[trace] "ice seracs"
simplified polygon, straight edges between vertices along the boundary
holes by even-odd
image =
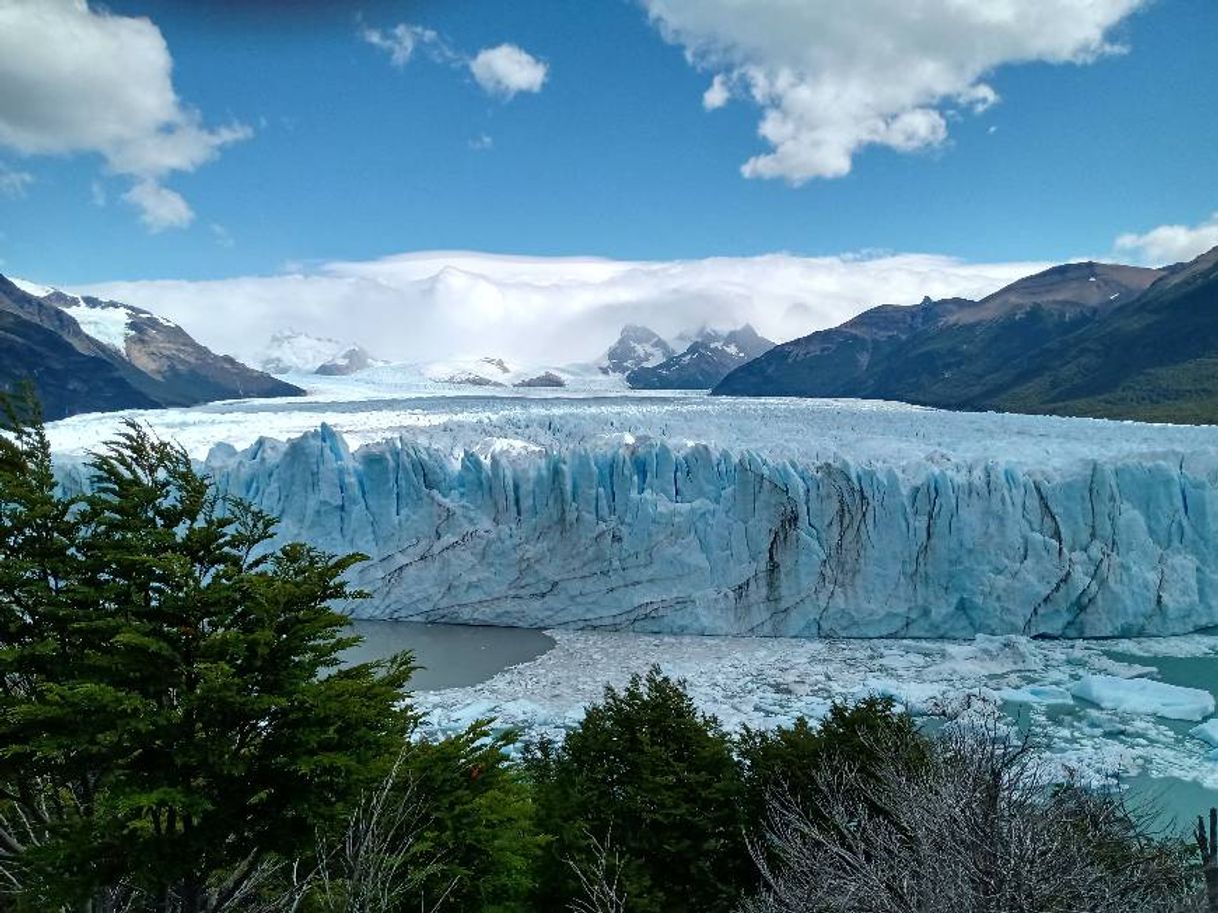
[[[1183,633],[1218,623],[1218,429],[1017,416],[947,413],[877,402],[720,399],[693,394],[609,395],[565,389],[423,385],[395,400],[370,387],[368,403],[316,399],[299,406],[270,403],[142,416],[202,459],[215,441],[230,441],[207,461],[219,485],[284,517],[283,536],[373,558],[356,573],[373,596],[353,610],[375,617],[495,624],[714,634],[965,637],[979,633],[1093,637]],[[119,426],[96,418],[59,423],[49,430],[60,454],[94,446]],[[323,379],[337,387],[365,389],[359,377]],[[516,442],[508,450],[483,446],[494,439]],[[248,446],[265,433],[282,439]]]
[[[283,536],[374,557],[356,573],[372,598],[353,607],[362,616],[535,627],[561,625],[643,631],[715,634],[960,637],[980,632],[1084,636],[1182,633],[1216,622],[1218,610],[1204,595],[1218,579],[1218,559],[1205,532],[1218,512],[1218,491],[1163,464],[1093,466],[1052,479],[995,465],[929,466],[916,478],[887,467],[771,459],[761,454],[651,441],[551,449],[485,459],[470,451],[451,453],[402,438],[351,450],[335,431],[325,428],[292,441],[213,455],[207,466],[223,490],[255,501],[283,518]],[[1192,520],[1171,510],[1187,499]],[[1113,691],[1080,695],[1108,701]]]

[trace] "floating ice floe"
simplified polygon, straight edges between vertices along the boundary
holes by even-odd
[[[1211,715],[1215,709],[1215,700],[1212,694],[1200,689],[1177,686],[1142,678],[1124,678],[1103,674],[1086,676],[1071,690],[1074,695],[1106,709],[1130,713],[1155,715],[1170,719],[1196,721]]]
[[[1218,718],[1214,718],[1193,728],[1189,731],[1189,735],[1194,738],[1202,741],[1217,749],[1218,749]]]
[[[1068,705],[1073,704],[1073,698],[1070,692],[1060,687],[1031,685],[1023,687],[1003,689],[997,693],[1004,700],[1012,703],[1027,704],[1060,705]]]

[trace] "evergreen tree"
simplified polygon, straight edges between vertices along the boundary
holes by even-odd
[[[312,848],[317,831],[336,824],[362,789],[379,780],[398,753],[414,719],[401,700],[412,668],[407,658],[339,669],[339,654],[354,642],[332,603],[355,597],[342,576],[361,556],[333,557],[298,544],[273,548],[274,520],[245,503],[219,499],[182,450],[133,424],[91,460],[92,489],[79,497],[57,493],[48,444],[37,418],[9,408],[8,436],[0,439],[0,812],[0,866],[17,910],[103,910],[114,893],[137,898],[136,909],[197,913],[219,908],[268,857],[293,857]]]
[[[468,913],[521,913],[529,909],[536,867],[543,841],[536,828],[531,790],[520,768],[507,754],[515,737],[512,732],[492,733],[489,722],[479,721],[463,732],[434,742],[418,741],[411,745],[404,758],[405,781],[418,795],[423,816],[410,850],[412,869],[420,873],[420,906],[429,910],[443,897],[442,908]]]
[[[700,714],[683,687],[654,668],[644,677],[634,676],[623,691],[607,687],[602,703],[589,707],[580,726],[568,734],[561,747],[543,742],[531,748],[526,761],[537,786],[538,813],[552,838],[541,872],[540,909],[563,909],[580,891],[575,868],[593,869],[596,845],[610,845],[620,865],[616,875],[632,913],[710,913],[732,909],[743,887],[752,881],[752,866],[744,839],[740,780],[729,739],[714,718]]]

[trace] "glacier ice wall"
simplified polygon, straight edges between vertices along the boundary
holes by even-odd
[[[897,466],[794,459],[653,441],[454,454],[405,437],[349,449],[341,436],[325,426],[287,443],[266,439],[243,451],[220,444],[205,461],[218,486],[282,517],[281,535],[336,551],[361,551],[372,558],[353,575],[372,597],[351,607],[357,616],[537,627],[564,626],[656,632],[865,637],[943,637],[1009,633],[1078,637],[1183,633],[1218,623],[1218,465],[1213,458],[1175,456],[1083,462],[1040,472],[998,462],[924,461],[916,473]]]

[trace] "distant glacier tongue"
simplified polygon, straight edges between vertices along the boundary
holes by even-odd
[[[351,607],[359,616],[537,627],[567,626],[679,633],[873,637],[961,637],[981,633],[1089,637],[1183,633],[1218,624],[1218,479],[1213,458],[1114,453],[1111,459],[1073,459],[1044,470],[998,459],[922,460],[916,472],[897,460],[766,454],[683,441],[679,435],[638,439],[612,435],[478,451],[407,435],[350,449],[340,434],[325,426],[286,443],[265,440],[243,451],[217,446],[206,462],[220,488],[282,516],[281,535],[336,551],[361,551],[372,557],[354,576],[373,596]]]

